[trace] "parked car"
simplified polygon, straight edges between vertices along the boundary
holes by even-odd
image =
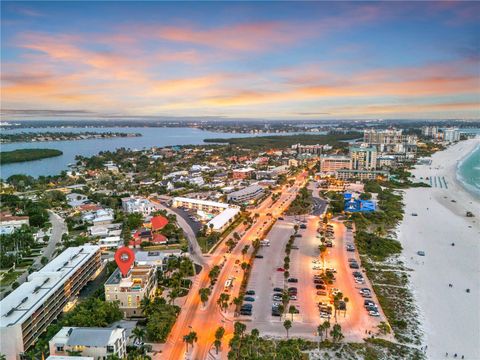
[[[256,255],[255,258],[259,258],[260,259],[265,257],[262,255]]]
[[[252,315],[252,311],[250,310],[240,310],[240,315],[246,316],[250,316]]]
[[[284,220],[284,218],[282,217],[278,217],[278,220]]]
[[[326,268],[325,271],[327,272],[336,273],[336,269],[334,268]]]
[[[301,238],[302,236],[302,234],[296,234],[295,237],[297,238]]]
[[[289,299],[291,300],[295,300],[293,301],[297,300],[297,296],[295,295],[289,295]]]
[[[241,307],[241,309],[252,309],[253,305],[251,304],[243,304]]]
[[[369,315],[375,317],[379,317],[380,315],[380,313],[378,311],[374,310],[370,310],[369,313]]]
[[[292,283],[298,283],[298,279],[296,278],[288,278],[287,282]]]
[[[249,290],[244,294],[249,295],[255,295],[255,291],[253,290]]]
[[[376,304],[371,300],[364,300],[364,305],[365,307],[369,306],[373,306]]]
[[[275,292],[283,292],[283,289],[278,287],[276,287],[272,290]]]
[[[254,302],[256,300],[252,297],[247,296],[247,297],[244,298],[244,301],[250,302]]]
[[[291,248],[292,249],[298,249],[300,248],[296,245],[292,245]]]
[[[322,296],[326,296],[327,294],[328,293],[324,290],[318,290],[316,294]]]
[[[349,264],[349,267],[352,269],[359,269],[359,267],[358,263],[354,262],[353,262]]]
[[[326,286],[322,284],[319,284],[315,285],[315,288],[318,290],[325,290],[326,288]]]
[[[276,269],[276,270],[280,272],[284,272],[286,270],[284,268],[280,267]]]

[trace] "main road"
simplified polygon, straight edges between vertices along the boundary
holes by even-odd
[[[215,331],[219,326],[223,326],[226,330],[223,340],[223,349],[228,349],[228,340],[232,337],[234,320],[233,315],[234,305],[230,305],[224,314],[216,304],[220,294],[224,292],[224,284],[228,278],[235,277],[234,285],[229,292],[231,301],[238,295],[244,271],[240,269],[239,263],[243,261],[242,250],[245,245],[250,245],[249,255],[253,249],[252,241],[263,236],[265,232],[288,207],[295,197],[299,189],[305,182],[307,174],[302,173],[296,177],[295,182],[288,190],[285,185],[281,190],[279,199],[273,204],[270,196],[254,209],[250,210],[252,214],[258,214],[250,228],[241,237],[233,251],[228,255],[223,245],[218,246],[212,254],[206,259],[207,263],[193,284],[186,301],[164,347],[161,359],[177,360],[182,359],[207,359],[213,344]],[[215,265],[219,265],[221,269],[218,279],[205,306],[200,301],[198,293],[199,289],[209,287],[210,281],[208,277],[208,272]],[[198,341],[188,354],[182,337],[191,331],[196,331]],[[242,223],[237,230],[241,233]],[[226,351],[224,351],[222,357],[226,357]]]

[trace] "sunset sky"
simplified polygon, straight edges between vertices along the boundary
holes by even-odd
[[[480,3],[470,2],[380,2],[258,2],[190,2],[173,3],[147,2],[2,2],[1,29],[2,119],[104,118],[122,116],[185,117],[216,116],[232,118],[279,119],[417,119],[480,118]]]

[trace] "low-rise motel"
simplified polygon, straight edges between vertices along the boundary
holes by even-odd
[[[29,349],[52,321],[56,320],[62,311],[70,306],[78,293],[87,283],[98,275],[101,269],[101,254],[99,246],[89,245],[68,248],[39,271],[31,273],[27,280],[0,302],[0,345],[1,353],[5,355],[6,359],[20,359],[22,354]]]

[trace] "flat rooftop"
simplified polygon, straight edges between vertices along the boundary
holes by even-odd
[[[218,202],[206,200],[182,197],[176,197],[172,199],[174,201],[191,203],[200,205],[216,207],[227,208],[229,207],[229,204]]]
[[[33,273],[28,276],[28,281],[22,284],[5,298],[0,303],[0,327],[8,327],[25,321],[57,290],[81,267],[93,256],[99,251],[100,247],[95,245],[85,245],[80,247],[74,247],[68,248],[39,271]]]
[[[219,229],[221,228],[240,212],[240,208],[235,208],[231,207],[233,208],[228,208],[216,216],[211,220],[207,223],[208,228],[212,223],[214,229]]]

